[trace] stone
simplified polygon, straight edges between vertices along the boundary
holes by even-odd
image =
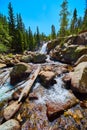
[[[47,45],[47,48],[48,52],[53,49],[59,44],[60,44],[60,40],[58,39],[54,39],[56,40],[49,41]]]
[[[32,70],[32,68],[29,64],[25,63],[18,63],[18,64],[14,66],[10,74],[10,82],[13,86],[14,85],[23,80],[27,78],[31,72]]]
[[[69,74],[66,74],[62,79],[66,86],[66,88],[70,88],[71,82],[71,78]]]
[[[46,106],[44,105],[38,105],[38,103],[36,107],[36,104],[33,109],[31,108],[32,109],[26,108],[25,108],[28,112],[30,114],[28,119],[26,121],[22,126],[22,130],[48,130],[49,128],[48,120],[46,114]],[[33,104],[28,104],[31,105]]]
[[[87,93],[87,62],[82,62],[76,66],[74,70],[74,72],[70,72],[71,82],[71,89],[76,92],[83,93],[85,93],[83,94]]]
[[[47,87],[52,83],[54,82],[55,73],[51,71],[41,71],[39,74],[42,84],[43,84]]]
[[[82,33],[76,36],[71,36],[67,38],[67,36],[64,41],[61,41],[63,42],[61,46],[61,43],[60,41],[60,45],[59,43],[54,49],[50,51],[50,55],[51,59],[57,60],[62,62],[70,64],[74,64],[78,59],[79,58],[83,55],[86,55],[87,53],[87,45],[86,47],[87,40],[87,36],[86,38],[87,33],[86,31],[86,33]]]
[[[78,59],[74,65],[76,66],[77,65],[81,63],[82,62],[87,62],[87,55],[83,54],[85,55],[83,55]]]
[[[14,119],[12,119],[7,121],[1,125],[0,126],[0,130],[20,130],[20,127],[19,122]]]
[[[46,60],[46,55],[44,54],[37,53],[33,56],[32,61],[34,63],[44,63]]]
[[[23,57],[19,60],[22,62],[28,63],[32,61],[33,56],[31,55],[24,55],[26,56],[21,56]]]
[[[4,64],[0,63],[0,68],[6,67],[6,64]]]
[[[47,115],[49,120],[51,121],[55,119],[59,116],[61,115],[59,114],[61,114],[66,110],[70,108],[74,105],[78,103],[78,100],[77,99],[73,94],[69,93],[69,95],[70,97],[68,101],[62,102],[48,102],[46,103],[47,109]]]
[[[83,107],[87,108],[87,101],[83,100],[85,101],[80,101],[80,106]]]

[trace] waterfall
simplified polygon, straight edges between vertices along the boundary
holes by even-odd
[[[41,54],[47,54],[47,46],[48,42],[45,43],[44,42],[40,51]]]

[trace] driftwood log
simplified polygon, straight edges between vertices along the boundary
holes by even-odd
[[[28,97],[26,96],[28,95],[31,88],[34,82],[38,75],[41,68],[40,64],[37,69],[32,73],[29,79],[29,81],[27,85],[28,86],[25,86],[21,93],[19,98],[18,101],[16,101],[10,105],[5,108],[3,114],[5,119],[8,120],[14,116],[15,114],[19,109],[22,103],[22,100],[24,97]]]
[[[35,72],[31,75],[27,86],[25,87],[24,88],[18,100],[18,102],[21,102],[22,99],[26,97],[27,97],[28,94],[33,84],[39,73],[41,68],[41,66],[39,65]]]

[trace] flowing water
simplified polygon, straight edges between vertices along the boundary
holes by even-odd
[[[52,87],[51,85],[50,88],[46,89],[48,88],[44,88],[43,90],[43,94],[41,96],[41,94],[37,92],[38,100],[36,100],[36,103],[45,104],[46,104],[46,102],[50,101],[56,103],[56,102],[63,103],[64,103],[71,99],[72,96],[70,92],[64,88],[64,85],[62,79],[63,76],[59,76],[61,77],[57,77],[55,78],[56,82],[56,85],[55,83]],[[34,90],[39,89],[42,87],[43,88],[43,86],[41,86],[41,84],[37,82],[34,87]]]
[[[2,101],[2,100],[10,98],[13,92],[17,90],[18,88],[22,88],[26,86],[27,83],[28,85],[28,81],[24,82],[26,81],[24,81],[15,86],[11,86],[10,83],[10,79],[9,74],[12,68],[8,69],[9,68],[0,70],[0,101]],[[51,89],[44,89],[44,94],[43,98],[40,94],[38,94],[39,98],[38,102],[42,102],[45,103],[45,101],[50,99],[50,100],[52,99],[54,101],[59,100],[63,102],[66,101],[64,100],[70,98],[66,96],[69,94],[67,93],[69,92],[62,87],[63,85],[63,83],[61,79],[63,77],[56,77],[56,79],[55,79],[57,83],[54,85],[49,88]],[[47,42],[45,43],[44,43],[41,49],[40,53],[43,54],[47,54]],[[55,63],[53,64],[59,64],[57,65],[61,64],[59,62],[55,62],[50,60],[50,56],[48,55],[47,55],[46,64],[51,64]],[[41,86],[40,83],[36,83],[35,86],[35,88],[34,89]]]
[[[47,46],[48,42],[44,43],[43,44],[43,45],[40,51],[41,54],[47,54]]]

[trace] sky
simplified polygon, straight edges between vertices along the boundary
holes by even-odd
[[[12,4],[12,6],[14,10],[14,14],[16,15],[16,13],[21,13],[22,18],[25,25],[26,29],[30,26],[33,32],[37,31],[36,30],[37,25],[38,26],[41,34],[41,32],[43,32],[48,35],[49,33],[50,35],[51,29],[51,28],[52,23],[55,27],[56,29],[56,33],[58,31],[60,23],[60,19],[59,15],[61,8],[61,6],[60,6],[63,1],[64,0],[0,0],[0,13],[2,13],[7,16],[8,16],[8,3],[11,2]],[[68,0],[68,5],[69,9],[67,10],[69,10],[71,14],[70,18],[70,20],[74,9],[76,8],[78,12],[78,16],[82,16],[84,15],[85,5],[85,1],[87,0]]]

